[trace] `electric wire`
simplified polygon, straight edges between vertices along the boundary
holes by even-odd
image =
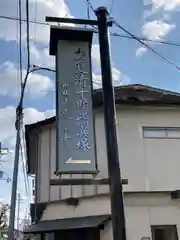
[[[22,19],[21,10],[21,0],[19,0],[19,20],[20,18],[19,23],[19,34],[20,32],[19,40],[19,64],[20,74],[21,90],[22,92],[23,84],[22,68],[22,32],[21,17]],[[22,164],[23,168],[24,180],[25,184],[26,194],[28,194],[27,185],[26,181],[27,183],[26,175],[24,171],[24,164],[22,152],[22,146],[20,146],[21,148],[21,152]],[[28,60],[29,62],[29,59]]]
[[[137,41],[141,44],[146,48],[152,52],[157,56],[159,57],[170,64],[171,65],[175,67],[176,69],[180,70],[180,67],[173,62],[163,55],[161,54],[153,48],[144,42],[144,39],[141,39],[137,36],[133,34],[126,29],[116,21],[115,20],[113,17],[109,16],[109,20],[113,22],[116,26],[126,33],[129,37],[129,38],[133,39]],[[95,13],[95,11],[90,1],[91,0],[86,0],[87,3],[93,12]],[[149,41],[153,42],[152,40]],[[114,35],[115,37],[115,34]]]
[[[180,43],[178,43],[171,41],[155,40],[153,40],[146,38],[138,36],[139,39],[143,41],[148,42],[160,44],[165,44],[167,45],[180,47]],[[134,38],[130,36],[123,35],[118,33],[112,32],[110,32],[110,35],[116,37],[117,37],[134,40]],[[36,24],[51,26],[49,23],[32,20],[29,20],[29,23]],[[5,16],[0,15],[0,18],[3,18],[8,20],[12,20],[19,21],[19,18],[15,17],[11,17]],[[22,18],[21,21],[21,23],[25,22],[26,24],[27,20]],[[93,31],[95,32],[93,33],[98,33],[97,29]]]
[[[94,12],[95,13],[95,10],[91,2],[89,1],[91,0],[86,0],[87,5],[89,6],[93,13]],[[97,14],[95,14],[95,15],[96,15]]]
[[[33,65],[33,70],[32,68],[31,72],[43,70],[53,72],[55,73],[56,71],[57,70],[46,67],[41,66]],[[101,84],[94,81],[92,82],[95,84],[101,86]]]
[[[110,16],[113,12],[114,7],[115,3],[115,0],[112,0],[111,3],[109,10]]]
[[[29,33],[29,2],[30,1],[26,0],[26,39],[27,55],[27,68],[26,73],[23,84],[21,91],[21,94],[19,104],[17,108],[18,111],[18,108],[21,112],[23,107],[23,102],[24,98],[25,90],[27,83],[27,81],[30,69],[30,45],[29,40],[30,42]]]
[[[25,133],[23,128],[22,130],[22,140],[24,151],[24,159],[26,159],[26,156],[25,158],[26,155],[25,153],[26,151],[25,137]],[[26,176],[28,191],[30,195],[30,186],[28,176],[27,177],[26,165],[24,165],[24,169]]]
[[[139,40],[146,42],[148,42],[158,44],[163,44],[173,46],[180,47],[180,43],[173,42],[171,41],[155,40],[145,38],[136,36],[140,39]],[[121,34],[114,32],[110,31],[110,36],[114,37],[118,37],[127,39],[134,40],[134,38],[130,36]],[[98,34],[98,30],[96,30],[92,29],[95,34]]]
[[[10,20],[19,21],[19,18],[17,17],[8,16],[0,15],[0,18]],[[29,22],[35,24],[46,25],[50,26],[50,24],[42,21],[41,23],[41,21],[29,20],[28,19]],[[25,22],[26,24],[27,20],[27,19],[22,18],[21,21],[21,22]]]
[[[25,168],[24,160],[23,156],[24,158],[22,143],[22,139],[21,137],[20,145],[20,149],[21,155],[20,153],[21,157],[22,167],[24,179],[25,187],[26,194],[28,198],[29,201],[30,194],[30,190],[28,188],[27,180],[26,176],[27,178]]]
[[[27,19],[26,19],[27,37],[27,71],[22,88],[20,102],[19,101],[19,106],[22,106],[23,99],[24,97],[24,93],[27,82],[27,80],[29,73],[34,71],[41,70],[43,70],[54,71],[52,72],[56,71],[45,67],[39,67],[41,68],[32,69],[30,72],[30,54],[29,37],[29,7],[28,0],[26,0],[26,15]],[[180,68],[165,57],[146,44],[138,38],[138,37],[131,33],[119,24],[113,19],[113,23],[118,27],[129,35],[134,39],[136,40],[144,46],[150,50],[155,54],[157,55],[169,63],[179,69]],[[89,0],[87,0],[87,2],[92,11],[94,12],[94,9],[92,5]],[[27,189],[27,185],[26,187],[26,191],[28,191]],[[20,18],[20,22],[21,24],[21,20]],[[22,150],[22,146],[21,144],[21,148]]]
[[[16,38],[18,43],[20,36],[19,28],[20,18],[19,21],[16,21],[16,27],[17,31],[16,34],[17,32]],[[20,56],[19,58],[20,49],[20,45],[17,44],[17,50],[16,48],[17,53],[16,51],[17,60],[18,64],[20,61]],[[19,15],[19,0],[16,0],[17,9],[17,13],[16,13],[18,17]],[[19,73],[17,70],[16,72],[17,86],[19,83]],[[21,87],[20,90],[21,92]]]
[[[158,44],[162,44],[175,46],[180,47],[180,43],[173,42],[171,41],[155,40],[145,38],[141,37],[137,37],[139,38],[139,40],[146,42],[154,43]],[[130,36],[125,35],[114,32],[110,32],[110,35],[115,37],[119,37],[127,39],[134,40],[134,38]],[[96,33],[98,33],[97,31]]]
[[[37,21],[37,17],[38,7],[37,0],[35,0],[34,7],[34,21],[36,22]],[[37,24],[34,24],[33,28],[34,26],[33,31],[33,43],[35,47],[36,44],[36,36],[37,28]]]
[[[26,29],[27,33],[26,31],[27,36],[26,41],[27,39],[27,72],[29,71],[30,65],[30,44],[29,29],[29,2],[30,1],[26,0],[26,14],[27,20],[26,25]]]
[[[19,0],[19,61],[20,77],[21,88],[22,90],[23,83],[22,68],[22,30],[21,17],[22,19],[21,10],[21,0]]]
[[[112,18],[112,21],[116,26],[127,34],[129,35],[138,42],[146,48],[152,52],[157,56],[158,56],[162,59],[167,62],[171,65],[175,67],[176,69],[180,70],[180,67],[173,62],[163,55],[161,54],[157,51],[151,47],[147,44],[145,43],[141,40],[135,35],[130,32],[116,21]]]
[[[90,8],[95,14],[95,11],[90,1],[88,0],[86,0],[87,6],[87,17],[90,21]],[[98,28],[97,27],[92,25],[93,29],[98,30]]]

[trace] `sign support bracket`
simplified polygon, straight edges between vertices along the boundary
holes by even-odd
[[[92,178],[82,179],[72,178],[66,179],[60,178],[62,179],[50,179],[50,185],[55,186],[65,186],[69,185],[73,186],[80,185],[109,185],[109,178]],[[122,179],[121,181],[123,185],[124,185],[128,184],[128,180],[126,179]]]

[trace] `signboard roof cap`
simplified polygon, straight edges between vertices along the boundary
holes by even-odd
[[[93,34],[93,30],[91,29],[74,27],[70,27],[64,26],[66,27],[55,26],[51,26],[50,31],[50,55],[56,55],[57,49],[57,44],[58,40],[77,41],[85,41],[90,43],[90,47],[91,46]]]

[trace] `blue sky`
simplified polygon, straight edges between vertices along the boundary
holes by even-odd
[[[114,0],[114,5],[112,0],[90,0],[95,9],[100,6],[106,6],[109,10],[111,7],[111,16],[120,24],[132,33],[149,39],[158,41],[162,40],[180,43],[180,17],[179,13],[180,7],[180,0]],[[179,92],[180,88],[179,70],[163,60],[148,50],[143,48],[140,44],[135,41],[118,37],[111,37],[112,71],[115,85],[123,84],[140,83]],[[18,22],[0,18],[0,123],[0,141],[2,141],[4,147],[9,147],[12,152],[12,156],[7,156],[8,162],[3,164],[7,173],[11,177],[14,152],[15,136],[14,122],[15,118],[15,110],[19,97],[20,82],[19,81],[19,68],[18,61],[19,35]],[[33,74],[29,77],[25,97],[24,105],[25,109],[24,114],[24,123],[29,124],[53,115],[55,106],[54,77],[52,73],[41,71]],[[44,21],[45,16],[73,16],[79,18],[87,18],[87,5],[85,0],[29,0],[30,20]],[[53,57],[49,57],[49,27],[36,24],[30,24],[30,44],[31,64],[36,64],[45,67],[55,68]],[[152,47],[177,65],[180,65],[180,47],[177,47],[163,44],[147,43]],[[97,35],[95,33],[92,49],[93,79],[96,83],[95,88],[101,82],[100,70],[100,64]],[[0,0],[0,15],[14,17],[18,17],[18,0]],[[11,185],[4,181],[0,181],[0,197],[4,202],[9,201]],[[23,30],[22,38],[23,52],[23,74],[25,74],[27,61],[25,24],[22,24]],[[26,197],[22,167],[20,171],[18,189],[21,193],[22,197]],[[23,217],[28,201],[25,200],[21,205],[21,217]],[[114,26],[109,31],[124,34],[121,30]],[[22,0],[22,15],[25,16],[25,0]],[[95,19],[94,13],[90,11],[90,16]]]

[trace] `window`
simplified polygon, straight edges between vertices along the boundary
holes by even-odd
[[[179,138],[180,140],[180,127],[143,127],[142,129],[143,133],[143,137],[146,138],[155,138],[172,139]]]
[[[152,233],[152,240],[178,240],[178,238],[177,229],[175,225],[170,225],[168,226],[153,226],[151,227]]]

